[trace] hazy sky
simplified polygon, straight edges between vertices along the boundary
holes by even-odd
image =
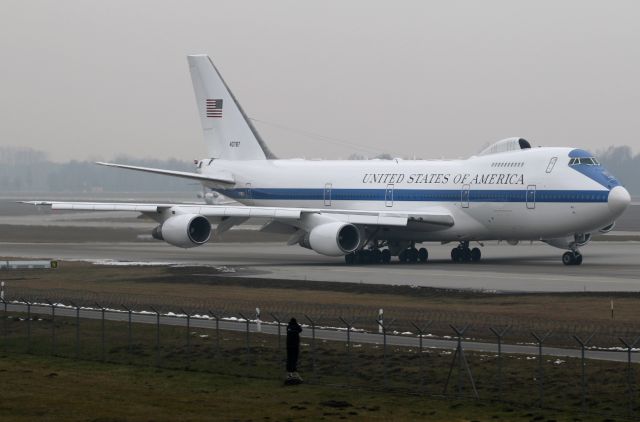
[[[608,146],[628,144],[640,153],[640,1],[344,1],[141,1],[1,0],[0,7],[0,145],[22,145],[46,151],[53,160],[109,158],[120,153],[143,157],[192,159],[206,155],[185,56],[191,53],[209,53],[243,106],[273,150],[280,157],[344,158],[353,153],[388,152],[395,156],[458,157],[477,152],[485,143],[511,136],[522,136],[542,146],[579,146],[594,150]],[[312,138],[261,121],[343,140],[368,148]]]

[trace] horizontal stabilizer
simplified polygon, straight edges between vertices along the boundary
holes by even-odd
[[[95,162],[97,164],[110,167],[120,168],[137,171],[158,174],[182,178],[200,181],[201,182],[208,182],[215,185],[226,186],[234,185],[235,181],[232,175],[226,172],[213,175],[204,175],[196,173],[160,169],[143,167],[119,164],[99,162]]]

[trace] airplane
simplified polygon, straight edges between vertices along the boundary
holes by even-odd
[[[276,159],[207,55],[188,55],[188,62],[208,156],[199,160],[193,173],[109,163],[96,163],[106,166],[194,180],[202,184],[204,192],[216,192],[238,203],[233,205],[162,203],[114,203],[31,201],[26,202],[59,210],[137,211],[158,221],[152,237],[182,248],[197,247],[250,219],[263,221],[262,232],[288,234],[288,245],[301,245],[325,256],[344,257],[346,264],[389,263],[393,257],[407,263],[428,262],[428,249],[416,246],[426,242],[454,243],[450,259],[456,263],[481,261],[481,249],[470,246],[472,242],[505,241],[512,245],[522,241],[540,241],[567,251],[561,256],[564,265],[580,265],[584,259],[579,249],[590,241],[593,234],[609,232],[631,202],[629,192],[586,150],[568,147],[534,147],[524,138],[517,137],[500,140],[467,159],[449,160],[324,160]]]

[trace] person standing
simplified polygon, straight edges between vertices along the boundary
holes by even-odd
[[[300,343],[300,334],[302,331],[302,327],[297,322],[296,318],[291,318],[287,327],[287,336],[286,340],[287,354],[287,364],[286,362],[287,377],[285,382],[291,384],[303,382],[297,371],[297,364],[299,355]]]

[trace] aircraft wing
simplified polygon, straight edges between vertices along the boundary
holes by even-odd
[[[231,174],[226,172],[221,172],[220,174],[210,175],[205,175],[196,173],[177,171],[128,165],[100,162],[95,163],[103,166],[119,168],[137,171],[164,175],[195,180],[202,182],[208,182],[213,185],[228,187],[235,184],[235,180]]]
[[[95,211],[134,211],[152,215],[173,211],[182,214],[190,213],[202,215],[215,222],[225,220],[229,218],[240,219],[258,218],[269,219],[289,223],[301,220],[305,214],[323,214],[336,220],[356,224],[386,226],[405,226],[410,222],[426,223],[446,227],[454,226],[454,219],[449,211],[440,207],[430,207],[422,210],[410,211],[377,211],[313,208],[273,207],[249,206],[240,205],[234,206],[198,204],[185,204],[117,203],[89,202],[26,201],[22,203],[40,206],[50,206],[52,210]]]

